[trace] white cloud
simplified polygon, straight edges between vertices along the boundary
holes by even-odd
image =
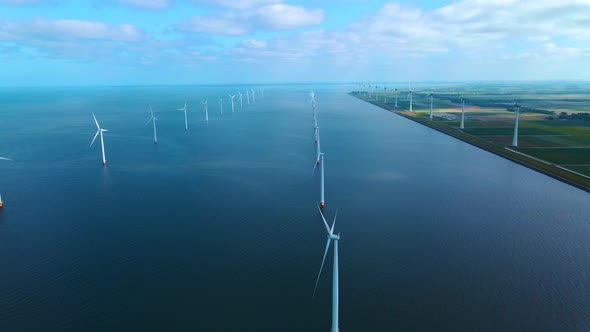
[[[215,6],[236,9],[247,9],[256,8],[264,5],[281,3],[285,0],[193,0],[194,3]]]
[[[189,32],[195,32],[222,35],[244,35],[259,30],[273,31],[293,29],[303,27],[307,27],[320,24],[324,18],[324,11],[317,9],[307,9],[303,7],[279,3],[273,3],[250,9],[238,10],[230,9],[216,15],[210,16],[196,16],[187,21],[182,22],[177,25],[178,30]]]
[[[0,0],[0,5],[22,6],[38,4],[44,3],[55,2],[55,0]]]
[[[135,7],[146,9],[163,9],[168,8],[171,4],[169,0],[116,0],[118,3]]]

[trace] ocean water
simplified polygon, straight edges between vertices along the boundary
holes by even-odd
[[[240,109],[238,96],[233,114],[226,94],[246,90],[249,86],[189,86],[44,88],[0,88],[0,155],[15,161],[0,161],[0,192],[6,205],[0,212],[0,331],[160,330],[227,331],[328,331],[331,323],[331,253],[314,299],[312,293],[325,245],[325,231],[316,207],[319,196],[319,175],[311,176],[315,158],[312,115],[308,94],[310,85],[265,86],[265,97]],[[355,86],[321,85],[315,87],[326,173],[326,217],[331,220],[338,208],[336,231],[340,233],[340,330],[345,331],[582,331],[590,329],[590,196],[585,192],[346,95]],[[92,111],[105,129],[107,167],[101,165],[100,144],[88,147],[96,131]],[[153,144],[152,126],[147,124],[150,104],[158,117],[158,145]],[[185,133],[181,107],[187,101],[189,130]],[[200,100],[209,99],[208,125]],[[218,96],[224,96],[223,117],[219,114]]]

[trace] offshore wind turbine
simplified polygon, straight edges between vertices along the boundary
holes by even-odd
[[[243,96],[241,92],[238,92],[239,96],[240,104],[240,109],[243,109]]]
[[[235,95],[232,95],[228,94],[229,98],[230,96],[231,101],[231,105],[232,113],[234,112],[234,99]]]
[[[200,102],[204,105],[205,111],[205,118],[207,125],[208,123],[208,99],[204,100],[206,101],[202,101]]]
[[[409,111],[412,112],[413,112],[413,91],[411,87],[411,85],[409,85],[409,93],[407,99],[409,99]]]
[[[0,157],[0,160],[13,161],[12,159],[4,157]],[[3,203],[2,198],[0,193],[0,208],[4,207],[3,206]]]
[[[223,101],[221,96],[219,96],[218,99],[219,99],[220,109],[221,116],[223,117]]]
[[[518,145],[518,130],[519,122],[520,106],[515,100],[514,102],[515,122],[514,134],[513,139],[512,145],[513,147],[517,147]]]
[[[430,97],[430,112],[429,117],[432,121],[433,117],[433,94],[432,92],[427,96]]]
[[[255,92],[252,88],[251,90],[251,94],[253,102],[254,103],[256,102],[255,93]]]
[[[465,103],[465,99],[462,95],[461,97],[462,109],[460,125],[460,129],[464,129],[464,125],[465,109],[464,107]]]
[[[318,159],[314,165],[313,171],[312,172],[312,176],[315,172],[315,170],[318,164],[320,165],[320,183],[321,181],[320,192],[321,195],[320,200],[320,206],[323,208],[325,206],[324,193],[324,153],[319,151],[318,155]],[[319,136],[318,138],[318,152],[319,150]]]
[[[156,124],[156,121],[159,120],[155,117],[151,106],[150,105],[150,110],[151,116],[149,120],[147,121],[145,125],[149,124],[152,120],[153,122],[154,142],[154,144],[157,144]]]
[[[333,240],[334,244],[333,269],[332,292],[332,323],[331,332],[339,332],[339,276],[338,253],[338,245],[340,238],[340,234],[334,234],[334,228],[338,212],[336,212],[332,226],[328,228],[328,224],[320,208],[318,207],[323,222],[327,232],[327,243],[322,262],[314,290],[314,297],[323,268],[327,254],[329,250],[330,244]]]
[[[250,98],[248,90],[246,90],[247,103],[249,106],[250,102]]]
[[[264,89],[262,88],[260,88],[260,97],[263,98],[264,96]]]
[[[398,90],[399,89],[395,88],[395,108],[399,107],[398,106]]]
[[[184,107],[177,110],[182,111],[184,112],[185,122],[185,130],[188,131],[188,126],[187,115],[186,100],[184,106]]]
[[[102,150],[102,154],[103,166],[107,165],[106,164],[105,150],[104,145],[103,132],[109,131],[106,129],[104,129],[100,127],[98,122],[94,114],[95,113],[92,113],[94,120],[98,129],[90,145],[90,147],[92,146],[95,140],[100,133],[101,144]]]

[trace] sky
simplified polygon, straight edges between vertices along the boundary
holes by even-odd
[[[452,1],[298,0],[0,0],[0,86],[171,84],[245,84],[323,82],[384,82],[520,80],[588,80],[590,76],[590,0],[458,0]]]

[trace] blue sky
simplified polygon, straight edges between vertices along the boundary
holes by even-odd
[[[0,0],[0,85],[187,84],[314,82],[439,81],[472,80],[589,80],[590,67],[590,1],[507,0],[403,1],[345,0],[86,0]]]

